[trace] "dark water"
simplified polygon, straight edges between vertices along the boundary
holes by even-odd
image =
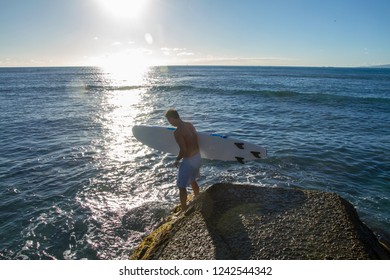
[[[134,124],[168,125],[163,116],[165,110],[172,107],[178,109],[184,119],[192,121],[199,131],[222,133],[267,147],[269,159],[243,164],[204,160],[200,184],[203,189],[217,182],[251,183],[260,186],[298,187],[336,192],[355,206],[362,220],[380,236],[390,234],[390,69],[293,68],[273,67],[158,67],[143,71],[115,72],[92,68],[0,68],[0,259],[126,259],[140,241],[179,200],[175,184],[176,170],[172,164],[174,157],[147,148],[133,138],[131,129]]]

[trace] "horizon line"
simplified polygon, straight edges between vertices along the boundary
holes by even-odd
[[[230,64],[232,65],[226,64],[163,64],[157,65],[149,65],[150,68],[155,67],[268,67],[292,68],[390,68],[390,64],[371,65],[351,66],[326,66],[304,65],[248,65],[242,64],[244,65]],[[94,65],[39,65],[35,66],[25,65],[20,66],[10,65],[0,65],[0,68],[85,68],[104,68],[104,66]]]

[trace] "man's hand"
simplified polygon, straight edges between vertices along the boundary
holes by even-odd
[[[175,160],[175,167],[178,168],[180,164],[180,161],[179,160]]]

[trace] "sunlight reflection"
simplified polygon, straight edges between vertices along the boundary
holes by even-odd
[[[133,160],[135,156],[133,149],[132,132],[132,128],[135,123],[135,120],[143,111],[142,97],[146,90],[146,78],[149,72],[149,68],[140,62],[126,63],[126,61],[120,62],[116,60],[110,60],[110,63],[106,63],[102,69],[106,91],[102,106],[102,111],[103,115],[101,120],[104,128],[103,140],[107,159],[113,162],[121,162]]]
[[[138,103],[143,90],[138,89],[133,90],[128,90],[115,92],[110,95],[108,101],[108,106],[112,107],[112,111],[106,116],[107,120],[107,131],[108,129],[107,137],[109,141],[107,143],[108,156],[112,159],[122,161],[130,160],[134,157],[131,151],[131,143],[130,138],[132,135],[131,129],[134,124],[134,119],[140,111]]]
[[[141,59],[131,59],[130,61],[121,56],[116,57],[112,57],[109,59],[99,62],[99,64],[106,76],[106,78],[113,87],[128,86],[140,86],[144,85],[145,81],[145,77],[149,70],[150,66],[145,60]]]
[[[82,206],[89,209],[91,221],[86,238],[88,245],[96,251],[98,257],[103,259],[126,258],[134,246],[140,242],[141,238],[164,214],[160,216],[154,213],[166,213],[172,204],[163,197],[168,193],[177,190],[170,188],[171,184],[165,183],[160,187],[162,179],[173,174],[166,167],[166,158],[156,159],[145,146],[136,141],[132,134],[132,127],[137,123],[143,122],[153,108],[153,100],[148,92],[151,77],[155,71],[146,67],[144,63],[128,63],[110,60],[105,65],[99,69],[99,74],[96,78],[96,86],[88,88],[97,101],[96,120],[99,132],[93,144],[97,150],[95,163],[97,172],[89,182],[77,195],[77,199]],[[158,186],[151,190],[150,186]]]

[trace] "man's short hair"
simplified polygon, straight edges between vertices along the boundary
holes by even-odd
[[[169,109],[165,114],[165,116],[167,119],[172,118],[176,119],[180,119],[180,117],[178,113],[175,109]]]

